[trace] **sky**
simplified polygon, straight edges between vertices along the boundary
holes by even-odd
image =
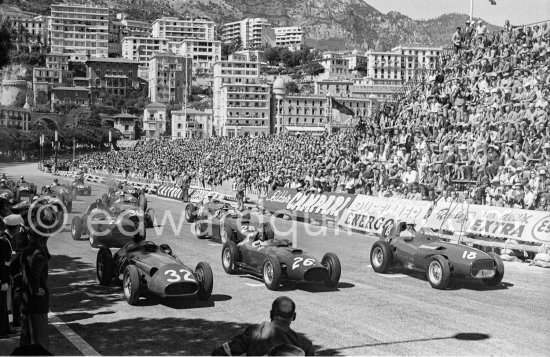
[[[479,17],[492,24],[502,26],[508,18],[513,25],[523,24],[528,24],[536,22],[550,20],[550,0],[494,0],[498,5],[491,5],[489,0],[472,0],[474,4],[474,17]],[[459,13],[470,14],[470,0],[363,0],[378,10],[384,13],[392,11],[397,11],[414,19],[427,19],[437,17],[446,13]]]

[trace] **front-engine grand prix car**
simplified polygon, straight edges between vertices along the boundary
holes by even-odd
[[[22,182],[18,184],[16,189],[18,189],[20,197],[28,197],[32,199],[37,194],[37,190],[36,186],[32,183],[24,182]]]
[[[123,198],[110,204],[104,200],[98,200],[91,205],[82,217],[77,216],[73,218],[71,226],[71,235],[74,240],[79,240],[83,234],[88,234],[90,245],[94,248],[101,246],[116,248],[120,248],[133,239],[136,234],[140,236],[144,239],[146,236],[146,228],[152,227],[153,223],[149,211],[144,211],[132,202],[126,202]]]
[[[222,243],[226,243],[230,237],[237,242],[242,241],[248,234],[257,230],[259,224],[253,224],[250,220],[250,214],[244,214],[227,203],[217,201],[213,201],[204,205],[200,204],[196,205],[192,203],[188,203],[185,210],[185,216],[188,223],[195,222],[195,233],[198,238],[208,238],[219,239]]]
[[[237,244],[234,240],[230,239],[223,245],[221,257],[223,267],[226,273],[231,274],[239,272],[245,272],[262,278],[267,288],[271,290],[277,290],[281,283],[292,281],[302,281],[316,283],[322,283],[328,287],[336,287],[341,275],[341,265],[336,253],[326,253],[320,261],[300,249],[294,248],[289,240],[281,239],[274,239],[273,228],[265,221],[257,230],[253,232],[243,241]]]
[[[398,222],[384,231],[383,238],[373,244],[370,254],[370,260],[373,270],[379,273],[386,273],[392,263],[398,263],[406,268],[426,273],[429,282],[434,289],[445,289],[448,285],[451,278],[470,278],[482,280],[486,285],[495,286],[500,283],[504,275],[504,266],[501,257],[493,252],[486,253],[480,250],[462,244],[443,242],[439,237],[415,230],[412,224],[408,225],[404,222]]]
[[[98,252],[96,264],[97,278],[101,285],[109,285],[114,278],[122,281],[124,296],[129,305],[137,305],[140,297],[148,292],[164,298],[169,297],[179,297],[195,295],[201,300],[209,300],[213,287],[213,276],[210,264],[200,261],[194,270],[187,266],[174,254],[169,246],[165,244],[158,246],[154,243],[149,241],[133,242],[128,243],[113,255],[107,247],[101,247]]]
[[[132,186],[128,184],[123,182],[123,183],[118,184],[114,187],[109,187],[107,195],[112,202],[118,198],[116,197],[121,195],[125,196],[130,195],[137,199],[139,203],[139,205],[143,210],[147,210],[147,201],[144,190]]]
[[[77,195],[83,195],[90,196],[92,191],[92,189],[90,185],[86,186],[83,179],[77,178],[72,183],[73,192]]]
[[[40,197],[46,197],[54,203],[59,203],[63,204],[69,213],[72,211],[72,204],[73,200],[72,187],[65,185],[53,185],[51,186],[46,186],[42,187],[41,193]]]

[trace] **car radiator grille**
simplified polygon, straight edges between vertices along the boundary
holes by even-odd
[[[471,268],[471,273],[474,278],[489,278],[493,276],[494,275],[495,265],[493,260],[478,260],[474,262],[473,261]]]
[[[181,295],[192,294],[196,292],[197,292],[198,288],[197,284],[193,283],[183,282],[179,283],[175,283],[171,284],[165,288],[165,291],[166,295]]]
[[[314,282],[318,282],[323,281],[328,277],[328,273],[327,269],[320,267],[317,267],[309,269],[304,273],[304,279],[305,281]]]

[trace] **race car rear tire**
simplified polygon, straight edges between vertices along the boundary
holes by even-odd
[[[129,305],[137,305],[138,303],[141,291],[141,283],[138,270],[134,265],[128,265],[125,270],[123,280],[123,290],[125,299]]]
[[[19,189],[18,187],[15,191],[14,197],[14,201],[16,202],[20,202],[21,196],[21,194]]]
[[[98,252],[96,263],[96,272],[98,280],[101,285],[106,286],[110,285],[114,275],[115,263],[112,253],[110,249],[105,247],[101,247]]]
[[[66,204],[66,208],[68,213],[71,213],[72,209],[72,200],[69,200]]]
[[[444,257],[440,255],[435,255],[428,260],[427,271],[427,277],[430,284],[434,289],[445,290],[449,283],[451,275],[450,268],[448,260]]]
[[[502,280],[504,275],[504,266],[502,258],[497,254],[493,252],[489,252],[488,255],[494,260],[495,264],[495,275],[491,278],[487,279],[483,279],[484,284],[488,285],[489,286],[496,286],[501,283]]]
[[[212,293],[213,287],[213,275],[212,270],[209,264],[204,262],[199,262],[195,270],[195,275],[199,283],[199,289],[197,293],[197,297],[201,300],[205,301],[209,299]]]
[[[235,264],[238,260],[238,248],[236,244],[232,241],[227,241],[229,242],[224,243],[222,250],[222,265],[224,269],[227,274],[234,274],[236,271],[236,264]]]
[[[383,241],[378,241],[373,244],[371,249],[370,256],[370,262],[372,267],[375,272],[380,273],[386,273],[388,270],[390,265],[393,258],[393,254],[390,246],[387,242]]]
[[[185,218],[188,223],[192,223],[194,222],[196,218],[195,213],[194,213],[196,209],[194,205],[190,203],[186,205],[185,212]]]
[[[266,287],[270,290],[277,290],[279,286],[279,282],[282,276],[282,271],[280,263],[278,257],[273,256],[266,257],[262,266],[262,278]]]
[[[333,253],[326,253],[322,259],[322,264],[326,267],[329,272],[328,278],[324,280],[324,285],[328,287],[335,287],[338,285],[341,275],[341,264],[337,255]]]
[[[81,218],[77,216],[76,216],[72,218],[71,227],[71,235],[73,240],[80,240],[82,234],[83,228],[83,223]]]
[[[195,233],[197,237],[197,238],[202,239],[207,238],[207,228],[204,226],[207,226],[207,223],[204,221],[200,221],[195,223]]]
[[[91,190],[92,192],[91,186],[88,186],[87,191],[87,195],[90,196],[91,196]]]
[[[99,244],[96,237],[92,234],[94,233],[90,233],[89,236],[89,242],[91,247],[94,248],[99,248]]]

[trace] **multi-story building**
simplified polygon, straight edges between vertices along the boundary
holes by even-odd
[[[270,130],[270,87],[260,82],[260,63],[236,60],[233,55],[228,60],[218,62],[214,64],[213,89],[214,130],[215,128],[217,135],[233,135],[233,136],[269,134]]]
[[[169,41],[178,42],[189,39],[207,41],[215,41],[215,22],[208,18],[187,18],[181,19],[174,17],[163,17],[163,18],[155,20],[152,25],[152,37],[169,39]]]
[[[353,81],[344,79],[343,80],[333,79],[328,78],[322,81],[316,81],[315,84],[314,93],[317,95],[326,95],[330,93],[335,96],[350,96],[352,93],[351,89],[354,83]]]
[[[54,111],[55,105],[64,104],[75,104],[83,106],[90,106],[90,91],[88,88],[80,87],[65,87],[59,86],[51,89],[51,109]]]
[[[212,136],[212,110],[202,111],[191,109],[183,109],[185,110],[172,111],[171,114],[172,115],[171,120],[172,139],[195,138],[206,138]]]
[[[136,127],[138,124],[139,118],[133,115],[125,113],[121,113],[113,117],[113,127],[121,132],[124,139],[129,140],[135,140],[135,135]]]
[[[190,39],[179,42],[171,42],[170,44],[172,53],[185,57],[188,57],[192,59],[192,65],[193,73],[211,73],[214,63],[221,60],[221,41],[197,40]]]
[[[413,47],[399,46],[392,49],[391,52],[402,56],[402,77],[405,82],[412,80],[418,72],[419,69],[424,69],[428,71],[436,70],[437,66],[437,62],[442,51],[442,48],[426,47]]]
[[[149,65],[149,97],[152,102],[165,103],[180,103],[184,102],[184,94],[190,94],[192,73],[192,60],[181,56],[165,53],[155,53],[151,59]]]
[[[323,54],[323,58],[317,61],[324,67],[325,71],[317,76],[317,80],[322,80],[330,78],[350,78],[351,76],[349,68],[349,60],[341,57],[333,52],[328,52]]]
[[[288,48],[293,51],[301,49],[304,43],[304,35],[302,27],[296,26],[291,27],[277,27],[273,28],[275,35],[275,45],[278,47],[284,47]]]
[[[89,87],[96,89],[103,89],[112,94],[125,95],[128,89],[139,87],[138,76],[138,68],[139,62],[122,58],[90,58],[85,62]]]
[[[365,53],[361,54],[356,50],[354,50],[351,54],[343,55],[342,58],[348,60],[349,68],[350,71],[354,71],[358,66],[362,65],[366,66],[368,62],[368,53]]]
[[[31,120],[31,114],[29,110],[21,108],[17,108],[0,105],[0,127],[10,127],[17,128],[24,131],[29,131],[29,128]]]
[[[284,81],[280,77],[273,83],[273,104],[274,110],[272,122],[274,128],[273,132],[278,134],[283,132],[298,133],[306,133],[321,134],[327,131],[332,132],[342,128],[347,129],[355,127],[361,117],[366,117],[371,113],[373,102],[370,98],[351,96],[336,96],[331,93],[323,94],[287,94]]]
[[[40,82],[52,85],[58,85],[63,84],[67,86],[71,86],[73,79],[73,72],[69,70],[69,56],[68,54],[52,52],[46,55],[46,67],[37,67],[33,68],[33,85]]]
[[[120,21],[124,28],[125,32],[123,32],[123,37],[129,36],[140,37],[147,37],[151,36],[151,24],[147,22],[127,19],[124,19]]]
[[[403,71],[403,57],[400,53],[388,52],[368,52],[367,69],[367,77],[372,80],[374,84],[394,85],[403,83],[406,78]]]
[[[76,61],[85,61],[88,55],[95,57],[108,57],[109,23],[109,9],[106,7],[61,3],[61,4],[51,4],[51,27],[50,31],[51,51],[71,54],[71,60]]]
[[[8,16],[6,19],[10,28],[14,29],[19,33],[19,37],[13,40],[16,42],[20,41],[23,42],[39,42],[45,45],[48,43],[48,36],[47,17],[42,15],[34,17],[21,12],[19,16]]]
[[[142,127],[145,134],[146,139],[157,139],[165,133],[166,129],[166,106],[163,104],[154,102],[147,105],[144,110],[143,123]]]
[[[148,67],[149,62],[155,53],[168,52],[169,50],[169,42],[167,39],[150,37],[143,37],[129,36],[122,39],[122,57],[131,60],[137,61],[143,66]]]
[[[240,41],[242,48],[246,49],[251,48],[260,47],[266,44],[269,44],[275,47],[276,38],[275,33],[267,19],[263,18],[247,18],[240,21],[228,23],[221,26],[221,37],[223,42],[229,42]]]

